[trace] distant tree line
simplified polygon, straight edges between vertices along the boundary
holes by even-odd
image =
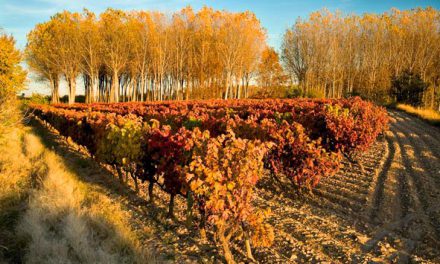
[[[398,100],[417,105],[423,104],[432,108],[440,108],[440,12],[433,8],[417,9],[402,11],[395,9],[383,14],[343,15],[339,12],[332,13],[326,10],[312,13],[309,18],[304,20],[300,19],[290,28],[285,33],[281,50],[282,61],[289,76],[294,79],[304,93],[311,91],[318,91],[326,97],[343,97],[353,95],[360,95],[365,98],[381,102],[387,102]]]
[[[214,10],[206,7],[197,12],[188,7],[171,15],[147,11],[125,11],[109,9],[98,16],[87,10],[81,13],[62,12],[55,15],[48,21],[37,25],[28,35],[28,41],[25,52],[28,65],[41,79],[50,83],[52,102],[59,102],[59,85],[62,77],[67,82],[69,103],[73,103],[75,99],[78,76],[84,81],[86,102],[105,101],[103,102],[216,98],[245,98],[249,96],[250,82],[257,72],[262,53],[266,48],[266,33],[253,13],[249,12],[235,13]]]
[[[282,43],[280,55],[266,44],[266,31],[252,12],[235,13],[215,10],[205,7],[195,13],[190,6],[170,15],[148,11],[125,11],[109,9],[97,16],[86,9],[81,13],[62,12],[55,15],[48,21],[37,25],[28,35],[25,57],[31,70],[50,84],[52,102],[60,102],[59,88],[60,80],[64,79],[68,85],[68,103],[75,102],[77,80],[82,80],[85,90],[84,101],[89,102],[101,101],[106,102],[230,98],[302,96],[313,97],[347,97],[355,95],[382,103],[388,103],[397,101],[440,109],[440,18],[440,12],[432,8],[401,11],[395,9],[383,14],[345,15],[339,12],[320,11],[312,13],[308,19],[300,19],[286,31]]]

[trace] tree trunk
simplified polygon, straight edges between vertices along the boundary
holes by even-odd
[[[55,104],[60,102],[59,97],[59,81],[58,77],[57,77],[52,80],[51,79],[52,88],[52,92],[51,97],[52,95],[51,102],[53,104]]]
[[[90,88],[89,99],[89,103],[94,103],[96,100],[96,90],[95,88],[96,84],[96,80],[95,76],[92,75],[90,78]]]
[[[115,70],[112,77],[112,81],[110,91],[110,99],[109,97],[110,102],[118,102],[119,100],[119,87],[118,72],[116,71]]]
[[[120,183],[123,184],[124,182],[123,175],[121,170],[120,167],[115,165],[115,166],[118,176]]]
[[[131,93],[130,97],[131,95],[130,101],[138,101],[138,94],[139,82],[139,78],[137,77],[135,77],[133,81],[132,90],[131,89]]]
[[[221,228],[218,228],[217,232],[219,240],[222,246],[225,259],[228,264],[235,264],[235,261],[229,247],[229,242],[225,235],[225,231],[224,227],[219,227]]]
[[[175,194],[170,194],[169,208],[168,213],[168,217],[170,218],[174,218],[174,204]]]
[[[245,240],[245,244],[247,256],[250,260],[255,261],[254,256],[253,258],[252,252],[250,240],[249,231],[247,227],[246,227],[244,223],[242,223],[242,227],[244,235]]]
[[[93,76],[84,74],[83,79],[84,77],[85,93],[85,102],[88,103],[93,103],[95,100],[94,96],[95,92],[95,77]]]
[[[134,182],[135,188],[135,192],[138,193],[139,193],[139,188],[138,181],[136,173],[132,172],[129,172],[130,175]]]
[[[225,88],[226,90],[225,89],[224,99],[228,99],[229,93],[229,73],[226,78],[225,84]]]
[[[141,73],[140,80],[140,85],[139,89],[140,97],[140,101],[144,101],[144,92],[145,82],[145,78],[143,73]]]
[[[207,240],[206,229],[206,214],[204,210],[200,210],[200,221],[199,225],[200,229],[200,236],[202,241],[206,241]]]
[[[193,208],[193,204],[194,200],[191,191],[188,191],[187,196],[187,202],[186,219],[186,224],[188,228],[190,228],[192,223],[193,218],[192,216]]]
[[[154,202],[154,182],[152,181],[151,180],[148,187],[149,201],[152,205]]]
[[[76,87],[76,77],[72,77],[72,76],[68,78],[69,96],[69,98],[68,103],[71,104],[75,103]]]

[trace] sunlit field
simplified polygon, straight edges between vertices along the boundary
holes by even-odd
[[[403,104],[399,104],[395,107],[398,109],[420,118],[434,125],[440,126],[440,113],[434,110],[430,109],[416,108],[412,106]]]
[[[162,1],[153,9],[152,4],[135,0],[128,3],[108,3],[52,2],[28,0],[0,7],[0,42],[0,211],[0,263],[390,263],[440,263],[440,88],[439,83],[440,47],[440,4],[420,0],[419,7],[400,2],[395,9],[387,2],[373,4],[366,1],[344,2],[341,11],[312,1],[307,3],[271,3],[270,13],[263,0],[253,3],[196,3],[192,6]]]

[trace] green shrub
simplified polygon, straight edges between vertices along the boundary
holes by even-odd
[[[397,103],[403,103],[408,104],[414,106],[421,106],[423,101],[422,97],[425,90],[426,91],[429,85],[422,80],[419,74],[416,74],[407,70],[398,76],[395,76],[392,81],[392,92],[396,99]]]
[[[49,104],[50,100],[50,97],[46,95],[44,95],[37,93],[32,93],[32,94],[27,100],[28,103],[43,104]]]
[[[289,98],[298,98],[303,96],[303,90],[298,86],[293,86],[292,88],[287,90],[287,94],[286,97]]]

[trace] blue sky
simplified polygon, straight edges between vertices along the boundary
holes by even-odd
[[[311,12],[325,8],[333,11],[339,10],[345,13],[352,13],[361,14],[367,12],[381,13],[389,10],[394,7],[399,9],[432,6],[440,9],[440,0],[325,0],[321,1],[313,0],[268,0],[262,1],[240,0],[211,1],[193,0],[119,0],[113,1],[105,0],[5,0],[0,0],[0,26],[4,31],[15,36],[19,48],[24,48],[26,41],[26,35],[37,23],[46,21],[52,15],[59,11],[66,9],[70,11],[80,11],[85,7],[97,13],[104,11],[108,7],[117,8],[126,10],[141,9],[158,10],[171,13],[190,4],[196,10],[205,5],[218,9],[225,9],[231,11],[240,11],[249,10],[254,12],[268,32],[268,43],[278,49],[285,29],[293,24],[298,17],[306,18]],[[29,88],[41,92],[47,92],[43,86],[29,82]]]

